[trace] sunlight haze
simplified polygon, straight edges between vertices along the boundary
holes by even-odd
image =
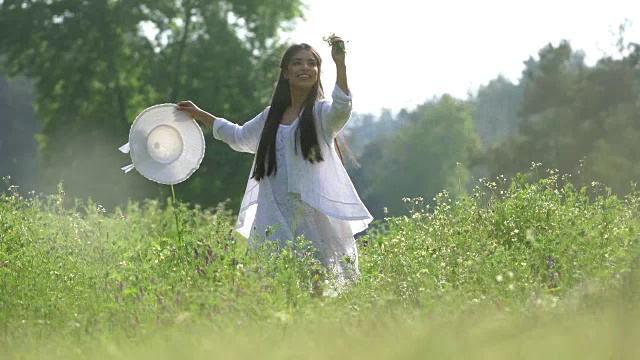
[[[349,84],[354,94],[354,112],[379,114],[381,108],[390,108],[394,113],[404,108],[409,110],[433,97],[448,93],[459,98],[466,98],[468,93],[501,74],[513,81],[518,80],[524,67],[523,62],[531,56],[537,57],[537,52],[548,43],[556,45],[563,39],[569,40],[573,48],[585,51],[587,64],[592,64],[605,54],[617,55],[615,45],[619,24],[630,21],[625,37],[627,41],[640,42],[640,2],[617,0],[608,1],[604,7],[601,2],[563,1],[469,1],[423,2],[411,0],[380,1],[307,0],[306,21],[300,21],[289,37],[292,42],[306,42],[318,49],[324,61],[322,81],[326,92],[331,92],[336,70],[331,66],[330,51],[321,38],[333,32],[347,40]]]

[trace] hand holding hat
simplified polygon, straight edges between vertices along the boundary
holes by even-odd
[[[211,114],[201,109],[191,101],[182,101],[177,104],[178,110],[182,111],[189,115],[192,118],[201,122],[207,126],[211,128],[215,120],[215,116],[211,115]]]

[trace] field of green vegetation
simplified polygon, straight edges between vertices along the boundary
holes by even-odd
[[[51,196],[20,196],[13,186],[0,202],[0,359],[172,359],[176,358],[267,359],[375,359],[476,358],[499,359],[555,358],[638,358],[640,351],[635,343],[640,337],[640,273],[638,255],[640,232],[640,197],[636,192],[624,198],[613,196],[603,184],[594,183],[572,186],[563,175],[533,167],[531,174],[483,181],[467,196],[454,199],[442,192],[430,208],[423,199],[405,199],[411,215],[381,219],[359,241],[361,277],[336,296],[325,296],[332,282],[300,238],[287,248],[247,251],[246,240],[233,233],[233,209],[207,209],[172,201],[135,203],[109,214],[97,203],[67,200],[62,187]]]

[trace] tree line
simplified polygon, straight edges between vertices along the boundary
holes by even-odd
[[[549,44],[540,49],[537,56],[524,60],[524,69],[519,79],[513,82],[500,75],[481,87],[467,99],[456,99],[448,95],[429,100],[411,111],[402,110],[395,117],[384,110],[378,118],[370,114],[358,115],[349,131],[349,137],[360,162],[360,167],[350,167],[356,186],[378,219],[386,213],[401,214],[408,212],[403,198],[422,197],[426,204],[432,204],[436,193],[447,191],[453,195],[467,192],[482,178],[493,180],[500,176],[507,178],[530,172],[533,165],[565,175],[576,186],[598,182],[608,186],[613,193],[623,196],[633,191],[640,177],[640,45],[623,39],[625,25],[621,25],[621,36],[618,40],[618,54],[604,56],[593,65],[586,65],[583,51],[573,49],[567,40],[555,45]]]
[[[269,100],[285,44],[279,34],[305,15],[303,3],[295,0],[221,0],[203,3],[190,0],[74,1],[6,1],[0,1],[0,106],[9,131],[0,135],[0,161],[2,173],[19,167],[14,162],[34,158],[18,148],[38,149],[37,182],[28,183],[29,176],[17,176],[27,187],[33,186],[46,193],[53,191],[61,180],[68,195],[92,199],[110,208],[143,199],[167,197],[170,191],[139,176],[123,175],[118,169],[130,161],[116,149],[127,141],[128,129],[138,113],[149,105],[188,98],[221,116],[243,123],[264,108]],[[536,56],[525,60],[522,75],[515,83],[499,75],[464,100],[446,94],[430,99],[415,108],[394,114],[385,109],[378,115],[354,113],[345,134],[361,167],[346,163],[360,195],[376,217],[407,212],[403,199],[421,197],[429,204],[438,192],[445,190],[454,195],[464,193],[481,177],[511,176],[528,170],[533,162],[574,176],[575,182],[600,181],[622,196],[630,191],[640,176],[640,77],[638,44],[625,41],[621,32],[616,56],[603,56],[594,66],[585,64],[585,54],[566,41],[541,47]],[[228,200],[234,209],[240,202],[252,158],[232,151],[206,133],[208,149],[200,169],[191,178],[175,187],[181,200],[209,207]],[[35,140],[23,135],[36,132]],[[23,102],[28,98],[34,106]]]

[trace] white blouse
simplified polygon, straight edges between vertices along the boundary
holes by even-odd
[[[289,210],[285,210],[290,199],[299,199],[295,205],[301,213],[317,212],[325,217],[326,226],[338,231],[330,237],[345,238],[345,223],[349,238],[353,241],[353,235],[366,229],[373,218],[360,199],[334,147],[334,139],[349,119],[352,107],[351,96],[346,94],[336,85],[333,91],[331,100],[323,99],[317,102],[314,107],[314,116],[324,161],[313,164],[305,160],[296,150],[294,134],[298,118],[289,126],[281,125],[278,131],[276,151],[278,168],[275,176],[265,177],[259,182],[252,179],[250,171],[236,226],[239,233],[248,238],[264,239],[266,226],[274,226],[273,238],[290,238],[300,232],[293,229],[294,223]],[[215,119],[213,130],[214,138],[225,141],[233,150],[255,154],[268,113],[269,106],[263,112],[241,126],[220,118]],[[310,230],[304,233],[306,238],[310,237]],[[307,215],[295,219],[308,219]]]

